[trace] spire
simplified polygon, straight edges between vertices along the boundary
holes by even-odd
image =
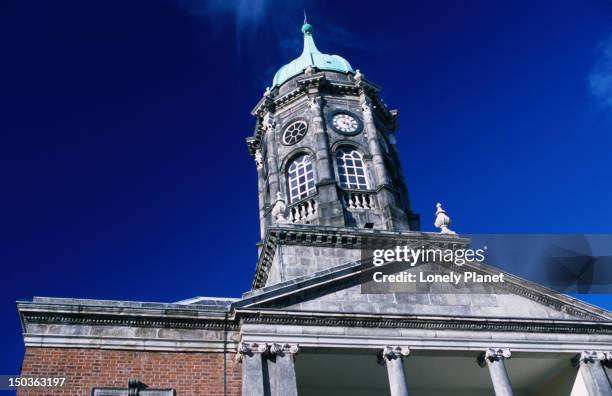
[[[321,53],[317,48],[314,42],[313,34],[313,29],[312,25],[308,24],[306,14],[305,15],[304,23],[301,30],[304,36],[304,44],[303,51],[300,58],[309,65],[314,67],[316,64],[315,57]]]
[[[303,34],[304,44],[303,50],[300,56],[289,63],[280,68],[275,75],[272,83],[273,87],[279,86],[288,80],[302,73],[306,70],[329,70],[344,73],[354,73],[349,63],[341,56],[324,54],[319,51],[315,44],[313,36],[313,29],[312,25],[308,23],[306,12],[304,10],[304,22],[301,29]]]

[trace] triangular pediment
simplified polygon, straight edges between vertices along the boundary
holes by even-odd
[[[510,318],[548,320],[571,320],[608,321],[612,320],[611,313],[527,281],[505,273],[505,282],[500,286],[490,286],[468,291],[449,288],[432,288],[426,291],[370,293],[362,287],[371,280],[371,271],[359,262],[344,265],[247,293],[241,301],[236,304],[237,308],[286,310],[291,311],[361,314],[460,317],[481,318]],[[477,269],[482,273],[499,273],[499,271],[481,263]],[[410,268],[398,268],[392,272],[411,270]],[[444,273],[445,269],[438,268],[437,272]]]

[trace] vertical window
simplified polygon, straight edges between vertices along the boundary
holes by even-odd
[[[288,175],[289,193],[291,203],[298,201],[310,195],[315,192],[315,185],[312,161],[308,155],[302,155],[293,160],[290,164],[287,171]]]
[[[351,149],[341,149],[336,152],[336,159],[340,184],[343,188],[364,190],[368,188],[366,173],[362,155],[358,151]]]

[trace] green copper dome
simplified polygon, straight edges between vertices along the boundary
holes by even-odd
[[[302,27],[302,32],[304,36],[304,46],[302,54],[297,58],[280,68],[276,73],[274,77],[272,86],[276,87],[281,85],[288,80],[300,74],[309,66],[322,70],[327,70],[345,73],[349,72],[354,73],[354,71],[348,62],[343,58],[337,55],[330,55],[321,53],[317,48],[314,42],[312,34],[313,30],[311,24],[305,23]]]

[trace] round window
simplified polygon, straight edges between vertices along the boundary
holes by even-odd
[[[306,134],[308,129],[308,125],[306,121],[302,120],[297,120],[288,125],[285,129],[282,136],[282,143],[285,145],[292,145],[297,143],[303,139]]]

